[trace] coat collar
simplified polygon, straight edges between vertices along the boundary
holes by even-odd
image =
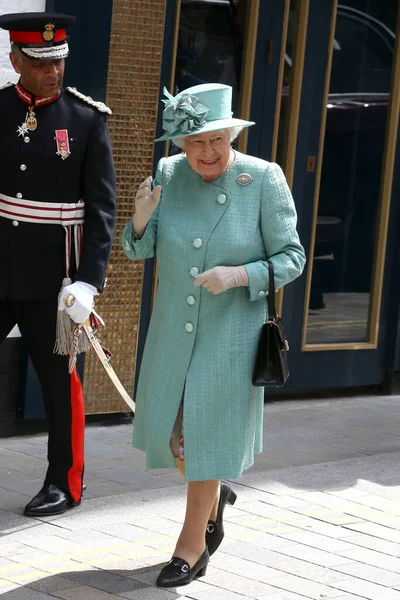
[[[59,93],[51,97],[37,97],[29,92],[22,86],[20,82],[15,85],[16,92],[20,99],[30,106],[36,108],[43,105],[51,103],[60,98],[62,92],[60,89]]]

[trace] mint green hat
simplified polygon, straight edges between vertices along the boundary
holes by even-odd
[[[232,117],[232,87],[222,84],[207,83],[195,86],[182,91],[174,97],[164,87],[163,92],[167,99],[161,100],[166,105],[163,112],[163,124],[164,134],[154,141],[161,141],[170,140],[222,129],[239,126],[247,127],[255,124],[251,121],[246,121]]]

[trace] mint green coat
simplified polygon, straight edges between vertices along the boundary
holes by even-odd
[[[155,182],[163,187],[161,200],[140,240],[132,234],[132,222],[128,222],[122,234],[122,246],[129,259],[138,260],[157,256],[159,282],[139,376],[133,445],[146,452],[148,469],[176,466],[168,444],[177,413],[184,392],[184,431],[186,480],[237,478],[254,463],[254,454],[262,451],[263,414],[263,388],[253,388],[251,378],[259,332],[266,316],[266,292],[268,285],[267,257],[273,261],[277,289],[301,275],[305,262],[305,255],[296,230],[296,213],[294,203],[283,173],[278,165],[238,153],[235,162],[228,172],[212,182],[205,182],[190,166],[183,154],[159,160]],[[215,296],[201,286],[193,287],[194,275],[218,265],[246,265],[250,286],[235,288]],[[251,175],[252,181],[247,185],[240,185],[236,178],[243,173]]]

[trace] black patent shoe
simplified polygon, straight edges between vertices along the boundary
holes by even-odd
[[[226,482],[221,481],[220,486],[220,495],[217,513],[217,517],[216,521],[209,520],[207,526],[205,538],[209,553],[210,556],[216,551],[224,538],[223,519],[223,514],[226,504],[234,505],[237,498],[236,494]]]
[[[165,567],[161,571],[155,584],[160,587],[176,587],[186,585],[192,582],[196,578],[204,576],[206,573],[207,567],[209,560],[209,553],[207,547],[206,549],[192,568],[189,565],[186,561],[178,557],[173,557]]]
[[[26,506],[24,510],[24,515],[33,517],[58,515],[63,513],[71,507],[79,505],[81,501],[74,502],[69,494],[60,489],[56,486],[52,484],[45,484],[39,492]]]

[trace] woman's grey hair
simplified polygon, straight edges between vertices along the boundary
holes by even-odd
[[[225,131],[227,132],[229,136],[230,142],[231,143],[236,139],[244,127],[243,125],[239,126],[238,126],[221,129],[221,131]],[[176,146],[182,149],[186,137],[181,137],[183,138],[176,138],[172,140],[175,145]]]

